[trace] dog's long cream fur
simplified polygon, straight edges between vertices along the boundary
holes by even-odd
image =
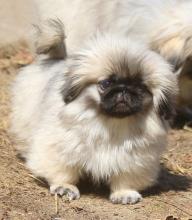
[[[170,100],[174,100],[176,89],[176,79],[170,70],[169,66],[162,58],[139,43],[133,41],[127,36],[133,37],[154,48],[159,50],[158,43],[163,41],[157,39],[158,34],[151,32],[156,25],[154,16],[158,17],[165,8],[163,1],[156,1],[158,12],[144,0],[137,3],[130,1],[87,1],[55,1],[38,1],[42,11],[42,18],[59,18],[64,24],[66,33],[62,33],[62,27],[58,25],[47,29],[43,26],[37,43],[40,53],[48,53],[48,60],[39,59],[32,65],[24,69],[17,77],[12,90],[13,97],[12,102],[11,131],[15,138],[19,152],[26,158],[27,165],[35,175],[45,178],[49,183],[51,192],[62,195],[67,193],[70,199],[79,198],[80,194],[75,185],[84,173],[90,174],[95,181],[106,180],[110,186],[111,191],[110,200],[115,203],[134,203],[140,200],[142,196],[137,192],[153,184],[157,179],[159,168],[159,158],[166,145],[166,122],[159,114],[163,102],[166,106]],[[96,85],[99,80],[113,73],[126,77],[127,71],[127,67],[130,75],[141,74],[142,79],[149,89],[153,96],[153,103],[149,111],[145,111],[137,115],[121,119],[108,117],[100,113],[97,108],[100,100]],[[73,95],[78,92],[73,101],[66,105],[63,99],[63,95]],[[66,42],[68,55],[66,58],[66,49],[63,41],[66,34],[65,44]],[[145,19],[137,19],[138,14],[144,15]],[[148,19],[152,21],[150,26],[146,26]],[[170,5],[175,1],[168,1]],[[94,99],[94,103],[89,101]]]

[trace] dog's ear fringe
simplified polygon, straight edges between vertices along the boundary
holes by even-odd
[[[68,74],[67,74],[65,78],[65,82],[63,88],[61,92],[63,97],[64,102],[67,104],[68,104],[74,100],[81,92],[82,91],[84,86],[83,87],[83,83],[79,82],[79,83],[74,84],[75,79],[73,79],[73,77]]]
[[[87,77],[84,75],[80,75],[82,74],[75,73],[75,68],[71,70],[65,75],[64,83],[63,87],[61,91],[62,96],[65,103],[68,104],[77,98],[85,88],[92,84],[95,84],[96,82],[95,76]]]
[[[158,109],[158,113],[161,119],[166,120],[164,121],[169,121],[173,119],[175,117],[176,113],[176,104],[175,100],[168,95],[167,94],[166,99],[162,99],[159,104]]]
[[[77,64],[73,66],[72,65],[69,71],[64,75],[64,83],[61,89],[61,93],[64,101],[67,105],[68,104],[77,98],[85,87],[89,84],[90,84],[90,80],[82,75],[77,73],[78,67],[79,67]]]
[[[44,54],[48,55],[48,58],[51,59],[65,59],[67,56],[67,54],[65,42],[65,37],[64,26],[62,22],[58,19],[50,19],[42,22],[39,26],[35,26],[36,32],[36,53],[39,54]]]

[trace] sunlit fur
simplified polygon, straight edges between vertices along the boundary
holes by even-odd
[[[109,35],[99,35],[85,44],[84,48],[70,56],[65,60],[38,60],[33,64],[23,69],[16,78],[12,88],[12,99],[11,132],[15,138],[18,150],[26,159],[28,168],[37,176],[44,177],[49,183],[51,192],[63,194],[63,188],[71,189],[74,193],[72,199],[79,198],[78,190],[75,186],[81,176],[85,173],[89,174],[97,182],[104,179],[110,186],[111,190],[110,200],[115,203],[134,203],[140,200],[141,196],[137,191],[152,185],[157,179],[159,168],[159,158],[166,145],[166,122],[159,114],[159,107],[170,100],[174,100],[176,88],[176,80],[167,63],[158,55],[145,47],[126,38],[116,37]],[[98,111],[100,100],[97,83],[100,79],[106,78],[113,73],[126,77],[140,74],[143,81],[153,95],[153,102],[150,109],[122,119],[107,116]],[[76,96],[66,104],[63,99],[67,92],[65,88],[75,88]],[[94,105],[90,101],[94,101]]]

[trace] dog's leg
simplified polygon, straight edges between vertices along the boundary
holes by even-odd
[[[60,171],[62,172],[57,172],[53,178],[50,178],[49,182],[50,184],[50,190],[51,194],[57,194],[61,196],[65,195],[67,196],[69,200],[79,199],[80,197],[80,193],[78,189],[75,185],[77,183],[78,179],[78,171],[72,168],[66,168],[62,170]]]
[[[78,188],[74,185],[76,185],[79,179],[79,171],[77,167],[66,166],[65,162],[64,161],[56,151],[45,151],[41,152],[33,150],[28,156],[27,163],[27,165],[34,174],[47,180],[50,186],[50,190],[51,194],[57,194],[61,196],[66,195],[69,199],[70,200],[78,199],[80,198],[80,194]]]
[[[133,204],[138,202],[141,201],[142,197],[137,190],[135,190],[133,186],[130,186],[133,184],[130,184],[130,179],[131,177],[126,174],[122,174],[124,175],[114,176],[112,177],[110,183],[111,192],[110,197],[110,201],[115,204]]]

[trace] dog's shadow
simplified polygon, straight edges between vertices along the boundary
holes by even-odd
[[[155,186],[151,187],[141,193],[144,197],[156,195],[160,195],[162,193],[172,191],[187,191],[191,186],[192,188],[192,180],[190,177],[172,173],[167,169],[164,167],[162,167],[157,183]],[[85,178],[79,182],[78,187],[82,195],[92,195],[98,197],[104,198],[108,198],[109,196],[110,191],[108,186],[104,183],[96,184],[91,181],[89,177]],[[40,181],[34,180],[39,186],[44,187],[48,187],[48,185],[45,181],[43,185]]]
[[[167,169],[164,167],[162,167],[161,170],[157,183],[155,186],[151,187],[144,191],[142,193],[144,197],[155,195],[159,195],[162,193],[172,191],[187,191],[191,186],[192,188],[192,180],[190,177],[172,173]],[[81,194],[93,194],[98,197],[104,197],[108,198],[109,194],[109,187],[108,187],[104,184],[95,185],[90,181],[86,179],[80,182],[79,187]]]
[[[178,192],[179,191],[188,191],[189,188],[192,187],[192,179],[188,176],[186,176],[178,174],[171,173],[168,169],[162,166],[160,174],[156,185],[144,191],[143,194],[145,196],[155,195],[159,195],[162,193],[172,191]]]

